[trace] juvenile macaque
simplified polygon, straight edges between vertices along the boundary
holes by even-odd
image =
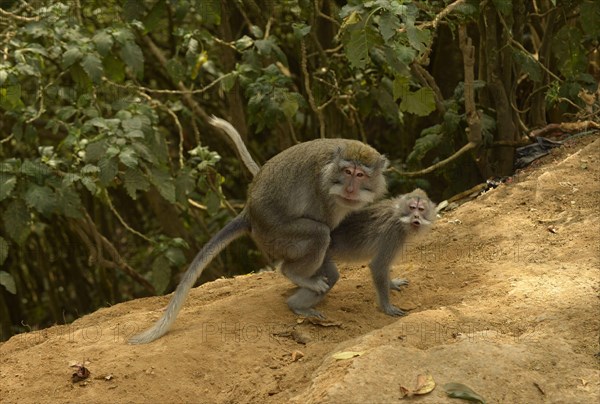
[[[324,292],[319,292],[309,288],[301,288],[288,300],[288,304],[295,313],[308,316],[323,317],[314,307],[323,299],[340,277],[335,262],[369,262],[380,309],[390,316],[402,316],[404,312],[390,303],[389,289],[400,290],[400,286],[408,284],[406,279],[390,279],[390,267],[402,252],[406,242],[418,235],[426,232],[434,222],[437,214],[436,206],[421,189],[416,189],[411,193],[380,201],[365,208],[350,213],[331,233],[331,243],[317,274],[328,282],[329,288]],[[235,144],[243,162],[251,173],[255,173],[258,168],[236,130],[227,122],[218,118],[212,118],[211,124],[223,129]]]
[[[323,317],[320,313],[312,308],[319,303],[339,279],[339,274],[334,262],[358,263],[369,263],[373,281],[377,295],[379,306],[384,313],[393,316],[401,316],[407,314],[390,303],[389,289],[400,290],[400,286],[407,285],[408,281],[404,279],[390,279],[390,267],[401,255],[405,244],[408,240],[426,232],[436,219],[436,206],[420,188],[411,193],[380,201],[348,215],[331,233],[331,243],[318,274],[327,279],[330,289],[323,294],[307,289],[302,289],[290,298],[294,307],[299,307],[305,312],[312,311],[312,316]]]
[[[184,275],[162,317],[149,329],[131,338],[129,342],[135,344],[151,342],[166,333],[174,321],[189,291],[210,261],[232,241],[245,234],[250,234],[259,248],[273,259],[282,261],[281,267],[282,273],[303,290],[309,290],[317,294],[324,294],[331,287],[330,280],[318,274],[329,246],[331,229],[335,228],[348,213],[361,208],[384,195],[386,191],[385,179],[382,173],[387,166],[387,159],[370,146],[355,140],[339,139],[318,139],[290,147],[272,158],[258,171],[249,187],[246,205],[242,212],[222,229],[201,249]],[[287,303],[294,312],[303,313],[303,307],[295,307],[293,301]],[[217,122],[227,122],[214,117]]]
[[[400,286],[408,284],[406,279],[396,279],[390,280],[390,266],[401,257],[406,242],[424,233],[431,227],[436,217],[436,206],[421,189],[415,189],[411,193],[380,201],[361,210],[348,215],[331,234],[332,240],[329,247],[327,258],[340,262],[368,262],[376,291],[379,305],[382,311],[389,315],[396,316],[401,316],[406,313],[392,305],[389,300],[389,289],[400,290]]]

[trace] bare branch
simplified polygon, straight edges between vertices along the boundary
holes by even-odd
[[[447,164],[456,159],[471,149],[475,149],[478,145],[477,143],[469,142],[458,151],[451,156],[425,169],[419,171],[411,172],[404,172],[400,171],[393,167],[390,169],[403,176],[411,177],[420,176],[430,173]]]
[[[317,116],[319,121],[320,137],[325,139],[325,124],[322,112],[316,104],[310,86],[309,74],[307,66],[306,45],[304,39],[301,42],[301,65],[304,78],[304,83],[308,98],[309,103],[312,109]]]

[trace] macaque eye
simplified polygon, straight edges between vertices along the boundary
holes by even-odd
[[[350,169],[346,168],[344,171],[344,173],[348,175],[352,175],[352,171]]]
[[[365,174],[361,172],[359,172],[355,175],[359,178],[365,177],[364,176]]]
[[[426,209],[422,206],[419,206],[418,210],[419,208],[419,211],[423,211]]]
[[[417,208],[416,205],[412,204],[413,205],[409,205],[409,209],[411,210],[415,210]]]

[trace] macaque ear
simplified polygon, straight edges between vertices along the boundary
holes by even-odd
[[[386,170],[387,169],[389,165],[389,161],[386,156],[384,156],[382,155],[378,163],[377,168],[378,169],[382,171]]]

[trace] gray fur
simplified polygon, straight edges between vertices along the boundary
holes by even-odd
[[[387,190],[382,172],[387,165],[387,159],[369,146],[358,141],[343,139],[318,139],[296,145],[283,151],[268,161],[257,173],[249,187],[246,206],[242,212],[212,238],[196,256],[176,290],[163,315],[151,328],[131,338],[129,342],[133,344],[147,343],[159,338],[169,330],[191,288],[209,262],[232,241],[248,232],[259,248],[273,259],[282,261],[282,273],[303,290],[309,290],[316,294],[325,294],[334,282],[327,265],[323,265],[330,240],[330,232],[349,212],[362,208],[368,203],[381,197]],[[287,303],[294,311],[303,309],[306,305],[301,294]],[[354,170],[371,173],[370,178],[359,177],[344,171],[350,163]],[[222,130],[236,132],[231,125],[221,125]],[[238,148],[244,143],[240,141],[235,143]],[[257,166],[248,168],[252,173]],[[240,155],[249,156],[247,150]],[[353,188],[352,184],[360,185]]]

